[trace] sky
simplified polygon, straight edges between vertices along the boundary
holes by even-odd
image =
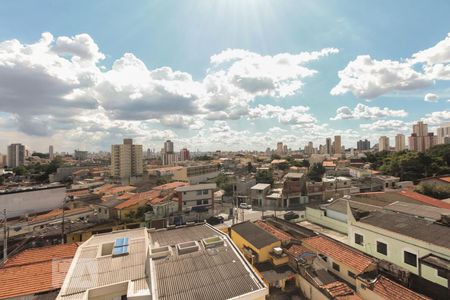
[[[111,145],[130,137],[145,148],[160,149],[167,138],[175,142],[175,149],[186,147],[192,151],[239,150],[264,150],[280,141],[292,149],[302,148],[310,140],[317,146],[325,143],[326,138],[341,134],[343,146],[356,147],[356,140],[367,138],[375,143],[382,134],[393,138],[397,133],[410,134],[413,123],[423,119],[432,131],[450,119],[450,1],[377,1],[238,0],[84,1],[42,1],[3,0],[0,6],[0,152],[6,152],[7,144],[19,142],[36,151],[47,152],[49,145],[54,145],[55,151],[71,152],[75,149],[92,151],[109,150]]]

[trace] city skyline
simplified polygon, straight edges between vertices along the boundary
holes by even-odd
[[[159,149],[168,138],[180,148],[208,150],[263,150],[281,141],[293,149],[303,148],[311,140],[315,145],[324,144],[327,137],[342,136],[341,145],[356,148],[356,141],[368,138],[374,145],[380,136],[389,136],[392,144],[397,134],[410,135],[414,123],[423,120],[431,133],[450,120],[450,52],[449,19],[444,17],[450,6],[444,1],[430,7],[420,4],[412,8],[410,17],[398,17],[404,7],[401,0],[390,8],[389,13],[380,6],[356,3],[350,8],[340,7],[336,1],[313,4],[290,2],[276,5],[274,1],[218,1],[213,4],[188,1],[179,4],[172,1],[145,3],[126,8],[118,2],[110,2],[107,9],[101,4],[80,1],[79,7],[59,13],[61,3],[50,6],[33,4],[25,7],[19,3],[5,3],[0,15],[0,129],[0,145],[6,146],[13,143],[22,143],[37,151],[46,152],[52,144],[57,152],[81,148],[90,151],[106,150],[128,136],[146,147]],[[358,14],[358,10],[372,10],[373,14],[364,17]],[[428,24],[415,24],[418,16],[424,16]],[[37,22],[43,16],[50,18],[48,23]],[[26,16],[25,21],[18,20],[17,14]],[[229,28],[221,24],[229,19]]]

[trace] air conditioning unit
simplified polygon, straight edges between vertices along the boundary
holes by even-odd
[[[277,255],[282,255],[283,251],[284,250],[280,247],[275,247],[274,249],[273,247],[273,252]]]

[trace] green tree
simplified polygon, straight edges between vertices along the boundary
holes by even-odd
[[[271,160],[280,159],[281,159],[281,156],[277,154],[276,155],[275,153],[271,155]]]
[[[255,169],[250,161],[249,163],[248,161],[247,166],[247,172],[250,173],[254,172]]]
[[[266,170],[265,170],[258,172],[256,175],[256,182],[259,183],[265,183],[270,184],[272,185],[274,181],[273,176],[271,172]]]
[[[321,181],[323,176],[325,173],[326,169],[319,163],[315,163],[310,169],[308,173],[308,178],[313,181],[319,182]]]
[[[26,167],[24,166],[19,166],[15,168],[14,167],[13,171],[15,175],[19,176],[23,176],[29,173],[28,172],[28,171]]]
[[[233,184],[230,178],[225,175],[226,174],[220,173],[218,177],[216,178],[216,182],[217,186],[225,192],[225,196],[232,196],[233,194]]]

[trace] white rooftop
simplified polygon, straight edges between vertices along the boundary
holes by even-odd
[[[258,184],[257,184],[251,187],[251,190],[264,190],[268,188],[270,188],[271,185],[270,184],[260,183]]]

